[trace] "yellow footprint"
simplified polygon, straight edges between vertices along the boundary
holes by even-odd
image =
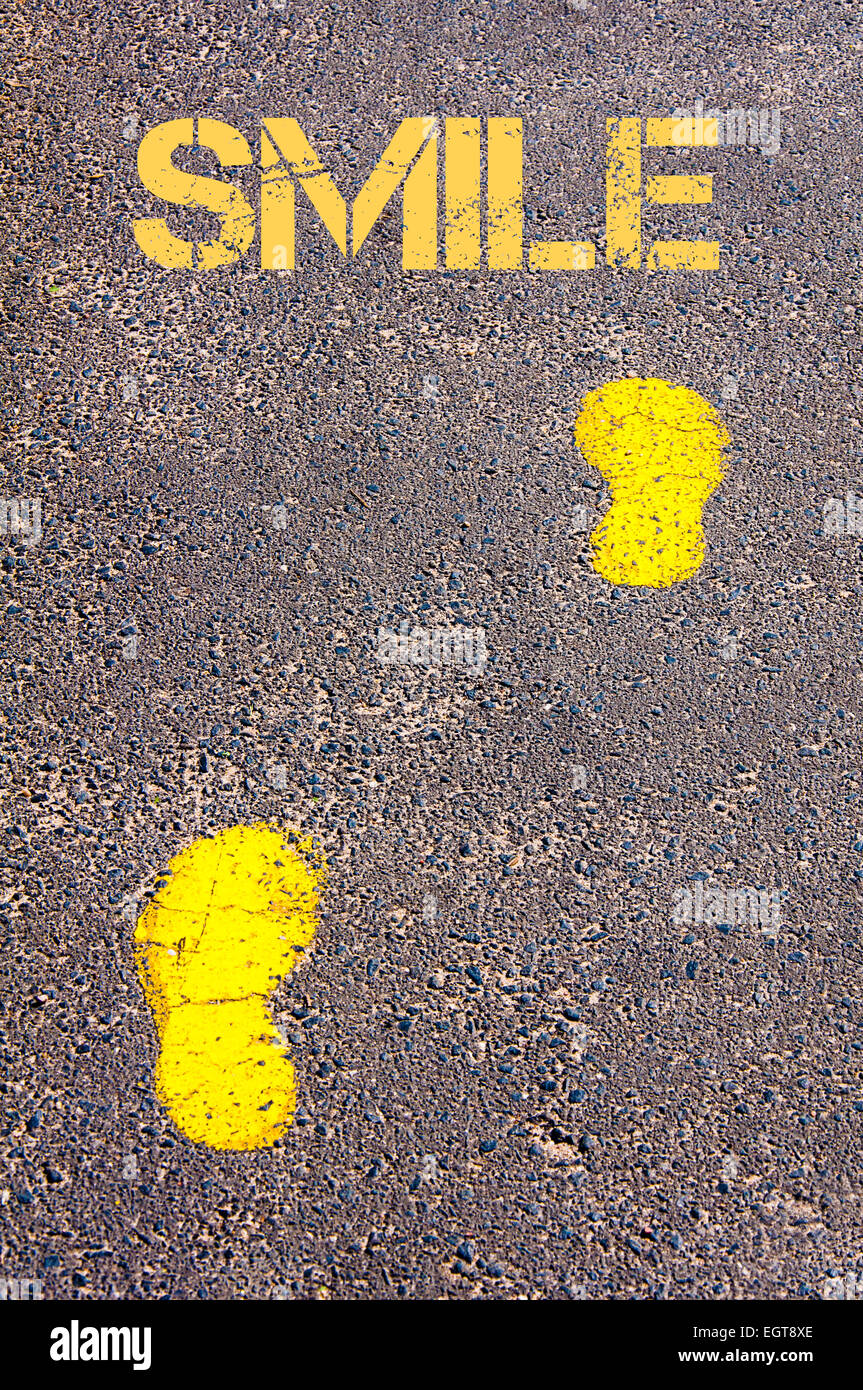
[[[723,477],[722,452],[731,440],[717,411],[695,391],[657,379],[628,378],[608,384],[587,394],[575,426],[575,439],[586,460],[600,471],[611,486],[612,506],[591,535],[594,569],[613,584],[664,588],[692,576],[704,560],[703,506]]]
[[[191,1139],[216,1149],[249,1150],[271,1145],[291,1123],[296,1102],[295,1073],[266,1004],[281,978],[290,972],[315,935],[319,898],[327,873],[324,857],[314,852],[309,840],[289,845],[282,833],[264,824],[234,827],[196,842],[173,858],[155,896],[138,921],[134,939],[139,974],[162,1042],[156,1070],[156,1092],[180,1129]]]

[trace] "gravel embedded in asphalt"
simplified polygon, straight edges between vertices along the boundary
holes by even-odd
[[[39,499],[42,537],[3,539],[2,1010],[2,1276],[41,1279],[46,1298],[821,1298],[825,1281],[860,1269],[860,673],[861,541],[824,531],[824,505],[860,486],[859,41],[844,8],[539,3],[316,6],[60,3],[47,12],[29,4],[7,18],[3,195],[6,499]],[[255,269],[256,245],[235,267],[190,273],[161,269],[137,250],[130,224],[165,210],[138,182],[135,153],[144,133],[164,121],[202,114],[236,126],[257,152],[262,117],[295,116],[343,191],[355,195],[402,118],[420,114],[524,118],[526,238],[593,240],[594,271],[402,271],[398,195],[354,263],[345,263],[300,195],[295,273]],[[154,1097],[157,1036],[135,972],[131,934],[160,869],[198,836],[269,819],[317,836],[332,870],[313,952],[276,994],[275,1021],[297,1067],[298,1121],[271,1150],[219,1153],[185,1140]],[[612,588],[591,566],[589,537],[611,494],[577,450],[572,429],[585,394],[627,374],[685,384],[716,406],[731,436],[726,477],[705,507],[706,560],[692,579],[666,590]],[[620,270],[605,264],[605,116],[668,114],[701,98],[705,108],[781,110],[781,146],[645,152],[645,171],[715,173],[712,205],[645,209],[645,236],[718,239],[716,272]],[[488,661],[427,669],[378,661],[378,630],[481,628]],[[781,920],[673,919],[675,894],[777,893]],[[169,210],[176,236],[211,238],[215,218]],[[260,172],[222,171],[258,206]],[[216,174],[205,150],[177,161]]]

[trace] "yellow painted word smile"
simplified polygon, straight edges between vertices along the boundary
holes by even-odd
[[[307,198],[342,257],[357,257],[397,189],[402,191],[402,269],[434,271],[439,268],[439,221],[443,224],[445,269],[519,270],[525,265],[532,271],[589,271],[595,268],[596,247],[588,241],[536,240],[525,245],[523,191],[523,120],[516,117],[416,117],[403,119],[350,207],[295,118],[264,117],[260,130],[260,264],[263,269],[293,271],[296,267],[295,231],[297,190]],[[212,150],[222,169],[254,165],[253,149],[239,129],[217,119],[188,117],[159,124],[144,135],[138,150],[137,171],[146,191],[171,205],[214,213],[222,223],[218,238],[193,242],[174,235],[163,217],[137,218],[132,227],[142,253],[167,269],[208,270],[236,263],[253,246],[258,220],[255,210],[238,186],[178,168],[172,159],[184,145]],[[642,173],[643,150],[717,146],[717,121],[635,116],[606,120],[606,261],[618,268],[713,270],[719,266],[719,241],[655,240],[642,255],[642,210],[645,205],[698,205],[712,202],[712,174]],[[439,218],[438,155],[444,158],[444,207]]]

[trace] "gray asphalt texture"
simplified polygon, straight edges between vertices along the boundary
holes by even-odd
[[[202,5],[61,3],[6,8],[2,179],[5,498],[41,498],[44,535],[35,547],[2,540],[2,1146],[0,1275],[42,1279],[46,1298],[820,1299],[826,1278],[861,1272],[861,541],[823,535],[822,504],[860,485],[860,34],[852,5],[647,4]],[[203,114],[236,124],[257,151],[261,116],[294,115],[346,194],[355,194],[404,115],[521,115],[525,121],[526,235],[596,240],[597,270],[583,273],[401,272],[399,196],[355,263],[345,264],[300,196],[296,274],[258,271],[254,254],[217,273],[165,272],[137,251],[130,220],[165,211],[139,184],[134,161],[141,134],[166,119]],[[218,1154],[187,1142],[153,1096],[157,1038],[130,946],[136,911],[168,859],[201,834],[270,817],[317,835],[332,871],[314,951],[274,1000],[298,1072],[298,1122],[271,1151]],[[596,524],[610,494],[577,452],[571,430],[584,393],[626,373],[688,384],[718,406],[733,438],[726,479],[706,507],[707,559],[694,579],[666,591],[612,589],[592,568],[577,506]],[[721,269],[711,273],[620,271],[603,264],[605,116],[669,114],[700,96],[707,107],[782,108],[782,148],[650,153],[650,169],[716,172],[713,205],[647,212],[650,234],[718,236]],[[490,658],[484,672],[382,667],[374,656],[376,630],[405,620],[431,627],[463,622],[485,628]],[[706,885],[781,891],[781,928],[673,923],[673,892],[700,873]],[[216,221],[169,210],[177,235],[214,235]],[[228,174],[259,205],[253,168]],[[213,156],[189,154],[187,167],[218,172]]]

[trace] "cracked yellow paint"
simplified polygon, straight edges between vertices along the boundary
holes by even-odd
[[[575,439],[586,460],[600,471],[611,486],[612,506],[591,535],[594,568],[612,584],[663,588],[693,576],[704,560],[703,506],[723,477],[722,451],[731,440],[717,411],[694,390],[658,379],[629,378],[608,384],[587,394],[575,426]]]
[[[221,232],[217,239],[195,244],[175,237],[163,218],[135,219],[133,229],[137,244],[144,254],[166,268],[194,269],[196,254],[198,269],[208,270],[234,263],[250,248],[255,234],[255,213],[243,194],[230,184],[178,169],[170,159],[179,147],[196,142],[215,153],[222,167],[240,167],[252,164],[251,151],[244,137],[230,125],[217,120],[202,118],[195,123],[188,118],[163,123],[145,134],[138,151],[138,174],[145,188],[157,197],[182,207],[207,210],[221,219]]]
[[[264,824],[231,828],[199,840],[173,858],[155,896],[138,921],[134,942],[139,975],[159,1033],[161,1049],[156,1069],[156,1092],[178,1126],[191,1139],[216,1149],[247,1150],[270,1146],[291,1123],[296,1101],[295,1073],[266,1003],[281,979],[292,971],[315,934],[320,893],[326,880],[326,863],[308,839],[289,843],[284,833]]]
[[[437,261],[437,124],[434,116],[404,118],[353,203],[351,255],[356,256],[399,186],[403,186],[403,269],[435,269]],[[261,233],[261,268],[295,270],[295,182],[303,189],[342,254],[347,255],[348,214],[346,201],[295,119],[268,117],[262,125],[261,144],[262,176]]]

